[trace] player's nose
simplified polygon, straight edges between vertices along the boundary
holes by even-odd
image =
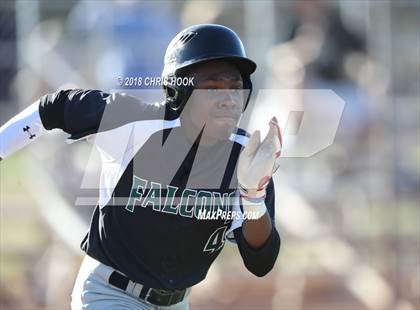
[[[237,90],[227,89],[229,90],[222,90],[220,91],[220,95],[221,95],[219,99],[216,103],[218,108],[221,109],[227,109],[231,110],[240,109],[243,103],[242,102],[242,98],[241,91]]]

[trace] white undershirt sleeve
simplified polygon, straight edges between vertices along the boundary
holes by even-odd
[[[34,141],[46,132],[46,130],[43,126],[39,113],[39,100],[38,100],[15,116],[2,126],[0,128],[0,158],[3,159],[29,144]]]

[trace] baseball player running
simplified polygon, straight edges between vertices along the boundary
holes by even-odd
[[[281,134],[275,117],[270,121],[268,134],[262,141],[258,130],[250,136],[237,126],[242,113],[246,109],[252,88],[250,76],[256,69],[256,64],[247,58],[240,38],[230,29],[220,25],[207,24],[192,26],[183,30],[171,41],[166,51],[162,76],[167,100],[160,104],[147,104],[136,98],[122,93],[108,93],[97,90],[63,90],[43,96],[0,128],[0,156],[3,160],[51,129],[60,129],[69,134],[72,140],[84,139],[93,144],[101,153],[102,165],[98,202],[91,220],[90,228],[81,244],[81,249],[86,253],[73,289],[71,303],[71,309],[108,310],[139,309],[189,309],[188,297],[193,286],[205,278],[209,268],[221,251],[226,239],[236,243],[246,268],[256,276],[263,277],[272,269],[280,249],[280,238],[274,224],[274,187],[272,178],[281,149]],[[179,77],[193,79],[193,86],[175,83]]]

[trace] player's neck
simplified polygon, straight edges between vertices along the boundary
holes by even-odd
[[[185,126],[181,126],[182,129],[188,141],[192,144],[196,141],[197,138],[200,133],[198,130],[193,129],[189,129],[189,128]],[[200,147],[210,147],[216,144],[216,143],[220,140],[213,137],[207,136],[203,133],[200,140]]]
[[[196,140],[197,138],[200,134],[202,131],[202,135],[200,141],[200,147],[209,147],[213,146],[218,143],[220,139],[206,135],[204,130],[197,128],[193,123],[186,118],[184,118],[181,122],[181,128],[185,135],[189,143],[193,144]]]

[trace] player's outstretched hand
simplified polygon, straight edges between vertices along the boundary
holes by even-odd
[[[248,143],[240,155],[238,165],[238,177],[239,189],[242,197],[246,199],[264,199],[266,192],[265,190],[273,173],[277,170],[282,143],[282,138],[277,119],[274,116],[269,123],[270,128],[268,133],[264,140],[260,143],[260,131],[256,131],[252,134]]]

